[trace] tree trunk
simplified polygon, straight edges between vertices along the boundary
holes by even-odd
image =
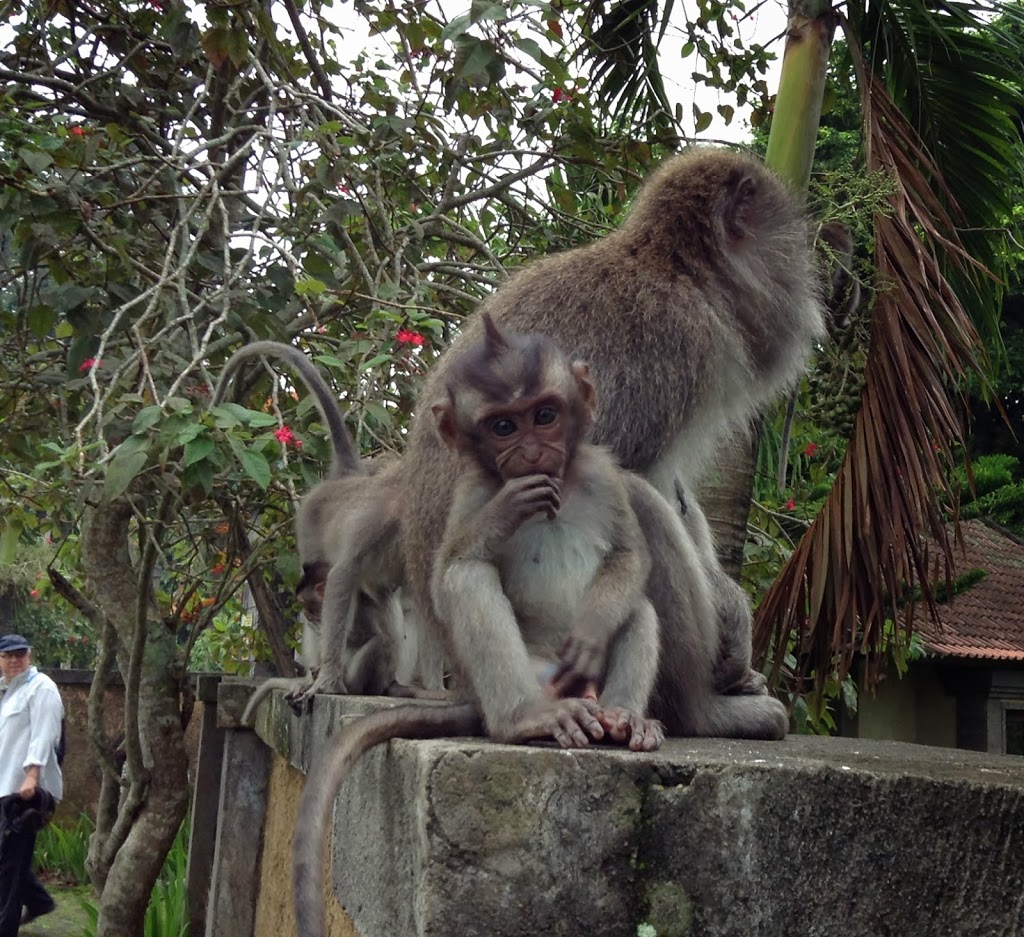
[[[140,602],[139,583],[149,583],[147,571],[132,568],[127,544],[134,511],[126,498],[89,509],[83,520],[82,551],[83,564],[95,598],[117,631],[120,648],[118,660],[126,685],[125,713],[127,757],[124,778],[127,788],[120,802],[118,818],[105,841],[97,838],[90,848],[90,861],[95,869],[107,870],[101,893],[97,937],[115,937],[144,933],[144,919],[151,891],[186,812],[188,795],[187,766],[180,703],[181,658],[174,636],[161,622],[150,620],[148,594]],[[158,537],[161,529],[153,524],[148,536]]]

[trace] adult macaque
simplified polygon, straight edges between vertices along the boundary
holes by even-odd
[[[506,283],[483,305],[501,328],[549,334],[569,355],[589,361],[603,388],[593,439],[609,448],[623,466],[641,473],[674,505],[680,488],[691,493],[697,475],[726,431],[745,428],[749,418],[797,380],[816,341],[824,334],[819,282],[808,223],[800,198],[756,159],[726,150],[697,148],[666,163],[648,179],[621,229],[596,242],[534,263]],[[752,695],[737,695],[738,705],[721,703],[715,686],[756,693],[764,682],[749,669],[750,615],[736,593],[730,597],[735,615],[720,614],[707,595],[710,569],[721,571],[713,555],[694,558],[694,538],[676,517],[662,516],[643,490],[633,486],[633,509],[645,512],[656,527],[643,533],[660,546],[652,551],[651,595],[661,626],[663,648],[709,641],[719,656],[717,663],[701,658],[691,666],[713,672],[688,686],[673,654],[663,653],[657,700],[708,694],[666,714],[669,733],[781,737],[787,722],[780,704]],[[484,321],[476,316],[427,377],[405,458],[407,498],[419,508],[402,516],[407,575],[426,624],[442,632],[430,594],[438,545],[451,509],[452,491],[461,472],[459,461],[438,439],[426,409],[441,396],[450,372],[479,341]],[[710,623],[694,623],[691,607],[669,605],[665,597],[688,590],[701,594],[692,602],[709,614]],[[682,568],[698,567],[699,581],[679,583]],[[700,510],[690,497],[689,513]]]
[[[319,372],[299,349],[278,342],[260,341],[241,348],[226,362],[213,397],[213,406],[221,403],[231,380],[245,360],[265,354],[292,364],[314,397],[331,437],[333,455],[329,477],[314,487],[300,502],[296,520],[296,541],[304,575],[298,591],[308,616],[321,622],[320,655],[314,678],[291,692],[295,703],[308,703],[316,692],[382,693],[384,684],[398,691],[413,681],[433,690],[442,686],[442,661],[430,638],[399,612],[393,595],[403,584],[404,566],[398,540],[401,491],[397,461],[381,466],[358,458],[337,403]],[[384,671],[394,668],[388,679]]]

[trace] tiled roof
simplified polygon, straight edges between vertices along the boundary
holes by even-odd
[[[915,616],[915,625],[929,650],[941,655],[996,660],[1024,660],[1024,541],[979,520],[961,522],[964,549],[952,542],[954,563],[957,578],[976,569],[985,570],[984,578],[946,603],[938,604],[941,627],[932,622],[924,609],[919,608]]]

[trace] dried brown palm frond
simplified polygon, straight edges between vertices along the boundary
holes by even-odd
[[[886,619],[894,617],[894,604],[917,586],[930,616],[938,615],[930,586],[929,551],[936,553],[948,582],[952,575],[952,552],[945,525],[947,511],[956,505],[946,471],[963,445],[965,407],[960,389],[968,372],[982,373],[984,351],[972,320],[950,283],[951,276],[967,281],[990,277],[989,271],[968,254],[957,232],[959,213],[937,163],[877,75],[864,66],[848,33],[861,91],[866,132],[868,171],[885,170],[897,184],[889,214],[875,216],[875,261],[880,285],[872,312],[870,345],[862,403],[844,461],[827,501],[758,609],[755,630],[755,658],[762,661],[770,652],[775,676],[780,673],[790,636],[795,637],[798,680],[814,673],[818,689],[835,666],[844,677],[858,652],[867,656],[869,679],[875,675],[888,634],[906,642],[913,627],[913,612],[908,613],[908,629],[885,630]]]

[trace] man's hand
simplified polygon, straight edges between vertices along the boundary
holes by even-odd
[[[19,794],[23,799],[28,800],[32,799],[35,795],[38,787],[40,768],[37,764],[27,768],[25,778],[19,790]]]

